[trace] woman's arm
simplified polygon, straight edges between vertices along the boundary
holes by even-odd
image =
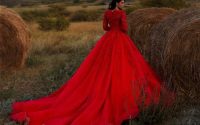
[[[128,28],[127,19],[125,11],[122,11],[121,20],[121,27],[120,27],[123,32],[126,33],[128,32]]]
[[[105,31],[109,31],[110,29],[110,27],[108,25],[108,20],[106,14],[106,12],[104,12],[103,19],[103,28]]]

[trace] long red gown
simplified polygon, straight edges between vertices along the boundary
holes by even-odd
[[[12,111],[10,114],[10,119],[17,121],[23,121],[28,117],[30,120],[28,125],[121,125],[122,121],[127,119],[136,117],[139,113],[139,108],[143,103],[145,108],[152,104],[158,104],[160,100],[160,93],[165,91],[167,96],[166,104],[171,104],[171,100],[175,93],[171,93],[164,88],[159,77],[155,74],[153,70],[145,60],[130,38],[127,34],[128,24],[127,26],[126,14],[124,10],[116,10],[112,12],[111,10],[105,10],[103,18],[103,29],[107,32],[98,40],[93,48],[70,79],[58,89],[50,95],[37,99],[12,103]]]

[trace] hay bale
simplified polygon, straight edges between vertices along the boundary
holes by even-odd
[[[187,8],[189,9],[184,9],[177,12],[171,15],[162,21],[157,25],[154,26],[151,31],[149,40],[153,43],[152,48],[151,63],[156,70],[164,80],[171,84],[175,84],[176,88],[186,96],[192,97],[199,97],[200,91],[199,87],[200,83],[200,48],[200,8]]]
[[[139,49],[143,55],[147,60],[148,62],[149,58],[150,48],[151,43],[149,42],[148,37],[152,27],[157,24],[165,18],[175,12],[177,11],[171,8],[165,8],[167,7],[159,8],[153,7],[151,8],[139,9],[133,12],[128,15],[129,33],[131,38]]]
[[[7,7],[0,6],[0,69],[8,69],[18,68],[23,66],[25,62],[25,60],[27,56],[28,49],[30,45],[30,33],[27,26],[19,15],[15,12],[10,9],[6,8]]]

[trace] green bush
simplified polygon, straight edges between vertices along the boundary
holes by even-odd
[[[21,17],[25,20],[28,21],[37,21],[41,19],[42,18],[48,17],[49,15],[48,11],[42,10],[43,11],[39,10],[31,10],[29,11],[24,11],[20,12]]]
[[[140,1],[141,5],[142,5],[146,7],[171,7],[176,9],[180,9],[185,7],[189,7],[190,5],[186,3],[186,0],[142,0]]]
[[[69,27],[70,24],[68,20],[67,20],[63,17],[59,17],[56,21],[55,25],[56,23],[55,28],[56,30],[60,31],[64,30]]]
[[[45,18],[50,17],[48,18],[53,17],[51,18],[55,17],[59,17],[61,16],[65,17],[70,15],[70,12],[67,10],[66,10],[65,6],[57,5],[49,5],[50,8],[46,10],[36,10],[24,11],[20,12],[21,17],[25,20],[30,22],[33,21],[37,21],[42,19],[40,18]]]
[[[75,11],[70,17],[70,21],[78,22],[79,21],[97,21],[101,19],[101,12],[102,14],[101,10],[92,10],[88,11],[82,10],[77,10],[79,11]]]
[[[88,16],[86,11],[82,10],[79,10],[75,12],[70,16],[70,21],[87,21]]]
[[[60,17],[56,18],[44,18],[38,21],[39,27],[40,29],[44,31],[53,30],[61,31],[64,30],[69,27],[70,24],[68,20],[67,20],[63,17]]]
[[[51,16],[55,17],[58,16],[69,16],[70,15],[70,11],[67,10],[65,6],[66,5],[48,5],[50,8],[48,10]]]
[[[53,28],[55,24],[55,20],[54,20],[51,18],[43,18],[38,21],[39,27],[41,30],[47,31],[53,29]]]

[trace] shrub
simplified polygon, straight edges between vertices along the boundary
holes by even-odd
[[[63,16],[65,17],[70,15],[70,12],[67,10],[66,10],[65,6],[61,5],[63,6],[59,5],[49,5],[50,8],[46,10],[38,10],[22,11],[20,13],[21,17],[25,20],[30,22],[33,21],[38,21],[42,19],[40,18],[55,17]]]
[[[28,21],[37,21],[41,19],[42,18],[50,16],[49,15],[48,11],[42,10],[43,11],[39,10],[31,10],[29,11],[24,11],[20,12],[21,17],[25,20]]]
[[[74,22],[81,21],[97,21],[101,19],[101,10],[94,10],[96,11],[92,10],[92,11],[79,10],[75,12],[71,15],[70,20],[71,21],[76,21]]]
[[[68,26],[69,28],[69,24],[70,24],[68,20],[67,20],[63,17],[59,17],[56,21],[55,29],[59,31],[65,30]]]
[[[79,10],[75,12],[71,15],[70,20],[71,21],[86,21],[88,17],[87,12],[83,10]]]
[[[55,22],[53,19],[49,18],[43,18],[38,21],[39,27],[40,29],[45,31],[50,30],[52,29]]]
[[[67,20],[63,17],[59,17],[57,18],[44,18],[38,21],[39,25],[39,28],[42,30],[46,31],[51,30],[55,30],[60,31],[64,30],[68,27],[69,27],[70,24],[68,20]]]
[[[52,16],[54,17],[59,16],[69,16],[70,15],[70,11],[66,10],[66,9],[65,5],[49,5],[50,9],[49,7],[48,11],[51,15]]]

